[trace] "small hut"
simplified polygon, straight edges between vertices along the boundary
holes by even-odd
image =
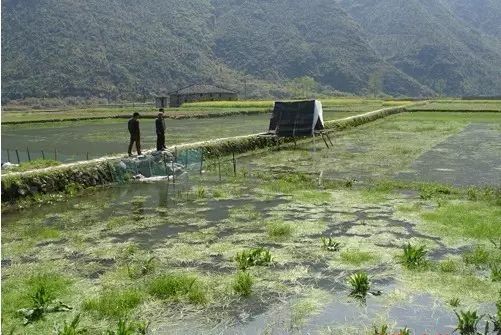
[[[224,88],[212,85],[200,84],[194,84],[189,86],[188,86],[169,93],[169,103],[170,107],[178,107],[187,102],[212,101],[220,101],[237,100],[238,96],[238,92]]]

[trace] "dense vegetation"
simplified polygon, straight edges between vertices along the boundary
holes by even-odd
[[[239,90],[244,96],[304,96],[314,93],[334,93],[340,91],[361,94],[381,94],[423,96],[436,93],[454,95],[493,95],[501,89],[501,52],[500,25],[496,19],[501,15],[501,6],[494,0],[401,1],[397,0],[371,1],[340,0],[284,1],[190,0],[104,1],[89,0],[84,2],[47,0],[25,1],[4,0],[2,4],[2,89],[3,100],[28,97],[85,97],[149,99],[149,95],[193,82],[213,82]]]

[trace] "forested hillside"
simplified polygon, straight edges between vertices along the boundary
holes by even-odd
[[[341,0],[340,3],[369,34],[371,46],[387,61],[424,84],[443,94],[456,95],[495,95],[501,93],[501,48],[482,32],[482,26],[474,24],[474,19],[465,8],[469,8],[483,18],[478,20],[484,23],[493,13],[488,13],[489,6],[481,6],[480,3],[485,3],[489,0],[382,0],[378,1],[368,0]],[[469,17],[469,23],[460,18],[458,10],[464,16]]]
[[[386,94],[398,96],[426,96],[438,93],[453,95],[497,95],[501,89],[501,41],[498,37],[501,30],[495,19],[500,10],[497,0],[422,0],[342,0],[338,2],[330,0],[272,0],[268,1],[252,0],[143,0],[78,1],[70,0],[3,0],[2,5],[2,98],[88,96],[115,98],[135,98],[173,89],[194,82],[215,83],[246,92],[250,96],[285,96],[293,94],[291,83],[307,81],[314,84],[309,89],[328,93],[340,91],[356,94]]]

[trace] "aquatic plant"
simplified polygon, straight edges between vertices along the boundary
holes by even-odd
[[[462,335],[477,335],[477,327],[482,317],[478,315],[476,311],[458,311],[460,312],[454,311],[458,319],[458,323],[454,331],[458,331]]]
[[[265,266],[270,264],[272,260],[271,254],[269,250],[262,248],[255,248],[257,249],[252,249],[248,251],[245,250],[237,254],[235,258],[237,265],[240,270],[245,270],[252,266]]]
[[[386,325],[382,325],[378,330],[378,327],[374,326],[374,330],[373,335],[389,335],[388,330],[388,325],[384,324]]]
[[[449,300],[448,303],[451,307],[456,308],[460,306],[461,302],[459,298],[453,298]]]
[[[323,249],[327,250],[328,251],[339,251],[340,249],[340,243],[335,241],[330,237],[327,238],[323,237],[321,239],[323,245]]]
[[[368,275],[366,272],[358,272],[349,276],[348,280],[348,284],[351,286],[351,290],[350,295],[351,296],[359,298],[365,298],[370,289],[370,283]]]
[[[148,292],[159,299],[167,299],[180,300],[181,298],[185,298],[190,302],[196,304],[204,304],[207,300],[206,293],[199,281],[197,276],[186,274],[164,274],[152,279],[148,284]]]
[[[242,272],[238,272],[236,276],[233,284],[233,288],[236,293],[242,296],[246,297],[250,295],[252,291],[253,280],[251,276],[248,272],[244,272],[240,271]]]
[[[401,261],[406,268],[410,269],[414,269],[425,266],[427,262],[426,257],[427,252],[424,246],[416,247],[418,246],[412,246],[410,243],[405,246],[404,245],[403,254],[401,257]]]
[[[80,314],[77,314],[69,324],[65,321],[62,329],[58,328],[55,325],[54,330],[54,334],[59,335],[76,335],[85,334],[87,333],[87,329],[83,328],[79,328],[80,316]]]

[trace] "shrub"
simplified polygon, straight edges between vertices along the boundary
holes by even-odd
[[[378,329],[375,325],[374,327],[374,331],[373,335],[389,335],[388,330],[388,325],[382,325],[380,329]]]
[[[235,280],[233,286],[234,291],[238,294],[242,296],[246,297],[250,295],[252,291],[253,280],[249,273],[245,272],[238,272],[235,278]]]

